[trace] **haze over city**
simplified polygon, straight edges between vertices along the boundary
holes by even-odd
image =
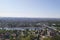
[[[0,17],[29,17],[33,18],[31,17],[38,18],[36,17],[43,18],[60,18],[60,0],[0,0]]]

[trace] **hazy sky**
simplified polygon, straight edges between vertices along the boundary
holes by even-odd
[[[48,17],[46,18],[60,18],[60,0],[0,0],[0,17],[41,17],[39,18],[43,17],[42,18]]]

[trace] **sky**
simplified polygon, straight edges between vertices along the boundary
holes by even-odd
[[[41,18],[60,18],[60,0],[0,0],[0,17],[25,17],[38,18],[38,17]]]

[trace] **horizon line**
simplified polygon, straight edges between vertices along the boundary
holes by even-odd
[[[56,18],[54,17],[0,17],[1,18]]]

